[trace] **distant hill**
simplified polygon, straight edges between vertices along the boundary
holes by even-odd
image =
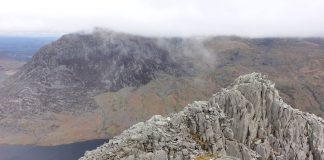
[[[0,36],[0,58],[9,58],[17,60],[30,60],[35,52],[40,48],[46,44],[47,44],[57,39],[57,37],[18,37]]]

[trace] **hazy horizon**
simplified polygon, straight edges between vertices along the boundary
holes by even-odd
[[[203,0],[199,1],[195,0],[181,0],[177,1],[165,0],[122,0],[118,1],[106,0],[72,0],[68,1],[60,0],[53,1],[45,0],[32,0],[26,1],[13,0],[1,2],[0,10],[0,35],[5,36],[59,36],[68,33],[74,32],[89,31],[96,27],[108,28],[115,31],[150,36],[220,36],[261,37],[324,37],[324,20],[321,15],[324,15],[324,1],[318,0],[309,1],[305,0],[275,0],[271,1],[249,0],[244,1],[232,0]]]

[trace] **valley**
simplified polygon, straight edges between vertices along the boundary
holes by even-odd
[[[57,37],[46,37],[38,36],[40,37],[35,36],[35,37],[14,36],[0,36],[0,59],[4,58],[8,59],[12,59],[22,61],[26,61],[31,60],[32,56],[36,53],[38,49],[47,44],[57,39]]]

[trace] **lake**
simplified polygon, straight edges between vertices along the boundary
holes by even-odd
[[[0,145],[0,160],[76,160],[84,155],[84,152],[88,150],[92,150],[96,148],[104,143],[108,141],[109,140],[105,140],[102,139],[98,140],[93,140],[62,145],[46,147],[45,146],[23,145]]]

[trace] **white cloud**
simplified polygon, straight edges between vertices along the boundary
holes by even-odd
[[[324,1],[320,0],[222,0],[114,0],[12,0],[0,0],[0,34],[12,34],[29,33],[39,34],[43,33],[48,34],[58,34],[90,29],[97,26],[110,28],[114,30],[149,35],[170,36],[175,35],[179,36],[200,35],[222,35],[261,36],[324,36]]]

